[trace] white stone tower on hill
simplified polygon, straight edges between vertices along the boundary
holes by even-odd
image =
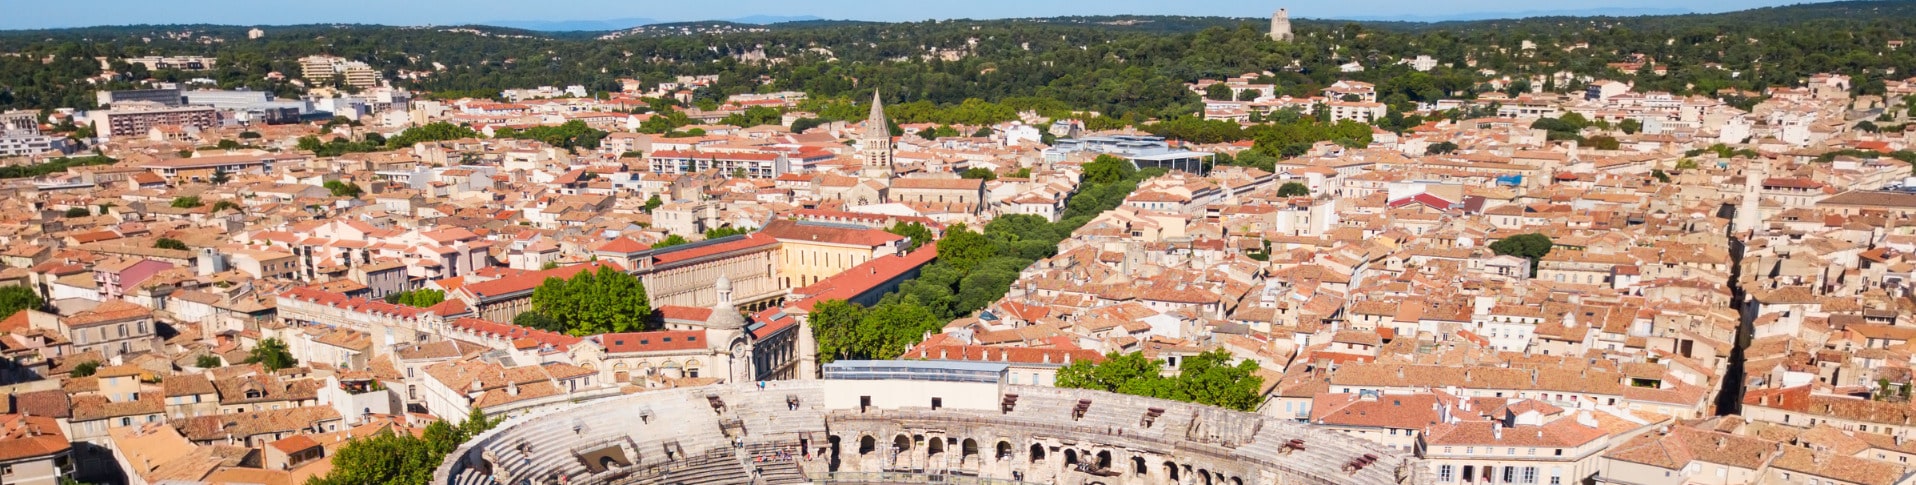
[[[1286,8],[1280,8],[1272,16],[1270,32],[1270,37],[1274,40],[1285,42],[1293,41],[1294,37],[1288,12]]]

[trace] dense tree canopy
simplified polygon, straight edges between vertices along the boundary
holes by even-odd
[[[1262,377],[1256,375],[1259,366],[1254,360],[1240,359],[1223,350],[1214,350],[1183,359],[1176,377],[1162,377],[1163,362],[1147,358],[1141,353],[1122,354],[1114,352],[1107,355],[1104,362],[1094,363],[1083,360],[1076,361],[1059,370],[1055,386],[1060,387],[1081,388],[1205,404],[1243,411],[1253,411],[1262,401]]]
[[[246,363],[257,363],[269,371],[276,371],[297,366],[298,362],[291,354],[286,344],[279,339],[270,337],[260,341],[251,351]]]
[[[1483,80],[1507,75],[1519,81],[1508,90],[1528,89],[1527,75],[1561,72],[1635,82],[1638,89],[1690,94],[1793,84],[1808,74],[1825,71],[1856,75],[1858,92],[1881,91],[1882,73],[1916,69],[1916,52],[1882,49],[1886,41],[1916,37],[1916,26],[1907,21],[1916,7],[1896,2],[1839,2],[1715,15],[1579,18],[1560,17],[1432,24],[1295,21],[1295,42],[1271,42],[1263,19],[1180,17],[1072,17],[1038,20],[952,20],[886,24],[829,22],[793,23],[729,34],[665,34],[663,30],[609,40],[482,27],[476,30],[510,35],[475,35],[459,30],[325,25],[278,27],[266,40],[243,42],[246,26],[192,26],[196,33],[230,40],[206,43],[157,35],[161,28],[136,26],[0,33],[0,51],[20,54],[0,59],[0,108],[94,107],[93,89],[129,89],[139,80],[177,82],[206,77],[222,88],[250,88],[292,97],[300,88],[262,76],[269,71],[296,73],[301,55],[330,54],[368,63],[391,77],[400,70],[435,71],[433,76],[394,80],[403,87],[425,90],[431,98],[497,98],[500,88],[581,84],[594,93],[618,90],[620,77],[656,82],[687,74],[718,74],[716,82],[694,94],[702,104],[740,93],[799,90],[821,99],[869,99],[872,89],[885,89],[888,101],[955,107],[974,99],[996,104],[1024,98],[1133,121],[1197,113],[1203,98],[1230,99],[1227,93],[1193,93],[1184,83],[1269,70],[1272,95],[1305,96],[1342,77],[1377,83],[1380,99],[1399,112],[1412,103],[1489,91]],[[100,73],[99,57],[111,60],[148,54],[217,55],[219,65],[210,71],[148,70],[113,60],[107,67],[125,76],[97,86],[83,81]],[[1624,73],[1610,66],[1640,53],[1657,60],[1665,75],[1647,69]],[[1436,68],[1424,73],[1394,61],[1423,54],[1439,59]],[[919,121],[973,125],[996,116],[992,110],[974,110],[981,116]],[[738,54],[758,49],[781,62],[742,62]],[[929,48],[967,53],[957,60],[923,55]],[[1356,59],[1366,63],[1364,72],[1342,73],[1336,66]],[[1541,87],[1562,92],[1582,88],[1576,82]],[[1537,49],[1519,49],[1524,40],[1538,44]]]
[[[476,407],[459,425],[451,425],[444,421],[435,422],[427,426],[420,437],[405,433],[381,433],[349,442],[338,450],[331,458],[333,466],[326,476],[310,478],[305,485],[411,485],[429,483],[433,472],[451,452],[464,442],[496,426],[500,420],[488,418]]]
[[[907,238],[906,250],[915,250],[924,244],[931,242],[934,238],[932,231],[921,223],[915,222],[899,222],[888,228],[887,232]]]
[[[28,286],[14,285],[0,287],[0,319],[10,317],[15,313],[23,310],[40,308],[43,304],[41,297]]]
[[[446,295],[443,290],[424,288],[411,290],[389,294],[383,299],[389,303],[420,308],[427,308],[439,304],[445,300]]]
[[[493,134],[497,138],[513,138],[537,140],[552,146],[571,149],[573,148],[596,149],[607,132],[590,127],[582,121],[572,120],[557,126],[539,126],[521,130],[510,128],[496,129]]]
[[[1536,268],[1541,259],[1551,251],[1553,244],[1552,240],[1546,235],[1538,233],[1529,233],[1510,236],[1491,243],[1489,247],[1495,254],[1522,257],[1530,260],[1532,265],[1532,275],[1536,273]]]
[[[528,317],[524,321],[515,319],[515,323],[539,323],[534,327],[580,336],[617,332],[632,332],[644,330],[646,320],[652,311],[642,283],[636,277],[608,266],[603,266],[595,271],[581,271],[569,279],[549,278],[534,290],[531,301],[534,308],[526,313],[538,313],[540,317]]]
[[[938,259],[922,268],[918,278],[908,280],[869,309],[840,301],[819,305],[831,310],[822,317],[816,309],[811,320],[821,358],[893,358],[954,318],[972,314],[1005,296],[1021,271],[1034,261],[1054,255],[1058,243],[1098,214],[1117,206],[1145,178],[1163,173],[1162,169],[1137,170],[1123,159],[1105,156],[1085,165],[1086,180],[1068,202],[1063,220],[1055,223],[1034,215],[1012,214],[996,217],[979,232],[963,224],[950,225],[937,242]],[[892,227],[892,232],[914,238],[930,236],[928,228]]]

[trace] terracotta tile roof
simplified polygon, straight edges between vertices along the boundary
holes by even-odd
[[[768,224],[759,232],[783,241],[793,241],[847,245],[873,248],[903,240],[904,237],[882,230],[840,225],[793,221],[780,219]]]
[[[461,318],[450,322],[453,327],[476,334],[516,340],[523,338],[529,338],[561,350],[565,349],[582,339],[553,332],[475,318]]]
[[[481,298],[512,294],[519,292],[532,290],[549,278],[568,279],[583,271],[596,271],[601,267],[608,267],[621,271],[625,269],[616,263],[603,261],[595,261],[587,264],[567,266],[546,270],[527,272],[487,281],[466,284],[463,289]]]
[[[937,257],[937,243],[926,243],[916,250],[901,256],[887,254],[866,262],[833,276],[793,291],[798,295],[804,295],[803,299],[792,304],[808,311],[818,302],[836,299],[843,300],[856,296],[929,263]]]
[[[1358,394],[1338,393],[1320,393],[1313,397],[1311,422],[1320,424],[1420,430],[1444,422],[1438,407],[1445,405],[1434,394],[1391,394],[1368,398]]]
[[[657,307],[656,310],[662,319],[669,320],[678,320],[696,322],[705,322],[711,317],[713,310],[710,308],[704,308],[669,305]]]
[[[152,317],[151,310],[143,306],[119,300],[109,300],[90,310],[75,314],[64,319],[64,323],[70,327],[83,327]]]
[[[700,349],[706,348],[711,343],[706,341],[706,330],[690,330],[688,331],[659,331],[605,334],[591,337],[606,348],[607,352],[616,354],[623,353],[657,352]]]
[[[677,247],[668,248],[662,252],[655,253],[653,257],[655,265],[661,265],[685,261],[728,252],[772,245],[777,243],[776,239],[762,232],[752,234],[739,239],[719,242],[713,244],[692,246],[681,249]]]
[[[70,450],[71,446],[55,418],[42,416],[30,416],[19,414],[0,414],[0,463],[49,456]]]

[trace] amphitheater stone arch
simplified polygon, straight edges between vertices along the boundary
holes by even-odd
[[[907,406],[886,402],[884,382],[770,381],[764,389],[748,383],[651,391],[580,404],[527,411],[457,449],[435,475],[436,485],[542,482],[543,478],[563,474],[575,485],[680,481],[687,483],[748,483],[756,473],[799,478],[818,473],[873,473],[961,474],[989,479],[1074,485],[1330,485],[1404,485],[1429,483],[1420,463],[1399,451],[1285,420],[1166,401],[1080,390],[998,385],[958,389],[947,395],[912,396]],[[589,454],[619,449],[630,464]],[[1366,454],[1377,457],[1354,470],[1348,464]],[[909,383],[936,392],[945,384]],[[941,396],[943,407],[924,406]]]

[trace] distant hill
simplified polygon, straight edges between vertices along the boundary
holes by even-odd
[[[1429,16],[1410,16],[1406,15],[1388,16],[1363,16],[1343,18],[1335,20],[1398,22],[1448,22],[1511,19],[1543,17],[1625,17],[1648,16],[1679,15],[1695,13],[1689,9],[1679,8],[1596,8],[1592,9],[1523,11],[1513,12],[1483,12],[1459,13]]]
[[[513,21],[502,21],[484,22],[485,25],[504,27],[543,32],[612,31],[659,23],[659,21],[651,18],[621,18],[619,19],[544,21],[523,20]]]
[[[730,19],[728,20],[732,23],[766,25],[796,22],[807,22],[825,20],[819,17],[807,15],[803,16],[782,16],[755,15]]]
[[[730,19],[707,21],[665,21],[649,18],[630,18],[587,20],[542,21],[530,20],[496,21],[483,23],[487,25],[541,32],[604,32],[625,30],[637,27],[664,24],[698,24],[718,22],[751,25],[767,25],[792,22],[805,22],[822,20],[814,16],[782,16],[754,15]]]

